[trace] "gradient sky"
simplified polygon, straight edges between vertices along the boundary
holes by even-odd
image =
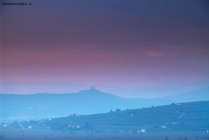
[[[18,6],[0,5],[0,83],[11,82],[47,82],[54,83],[56,82],[76,84],[83,84],[91,86],[100,85],[104,91],[109,91],[115,87],[113,91],[119,95],[122,89],[127,92],[122,96],[129,96],[131,90],[138,88],[142,88],[177,87],[183,85],[198,83],[209,81],[209,4],[207,0],[48,0],[26,0],[23,2],[31,2],[32,6]],[[9,0],[1,1],[2,2],[18,2]],[[147,94],[146,97],[154,96],[154,92],[152,95]],[[167,91],[162,94],[166,95]],[[144,94],[138,93],[142,96]]]

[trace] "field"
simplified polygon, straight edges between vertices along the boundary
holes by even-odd
[[[1,140],[29,140],[27,139],[34,140],[71,140],[121,140],[166,140],[166,136],[168,140],[207,140],[209,139],[209,135],[205,132],[193,131],[175,131],[169,132],[149,133],[138,134],[128,133],[94,133],[82,131],[74,133],[75,134],[69,133],[64,133],[56,131],[52,131],[48,129],[40,129],[20,130],[15,130],[3,129],[5,130],[1,130]]]

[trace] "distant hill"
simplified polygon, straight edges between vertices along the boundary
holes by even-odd
[[[89,90],[83,90],[77,93],[69,94],[34,94],[28,95],[6,94],[0,94],[0,119],[37,119],[53,117],[58,117],[67,116],[71,114],[89,114],[109,112],[110,110],[114,110],[118,108],[122,109],[133,108],[140,108],[144,106],[149,106],[146,99],[128,99],[112,95],[113,94],[104,93],[93,88]]]
[[[71,114],[92,114],[110,112],[110,110],[115,111],[113,110],[119,109],[123,110],[128,109],[134,109],[146,107],[156,106],[163,105],[180,102],[184,102],[205,100],[209,100],[208,95],[209,87],[196,91],[185,93],[174,96],[162,98],[152,99],[147,99],[137,98],[131,99],[119,97],[114,95],[102,92],[92,87],[90,90],[83,90],[77,93],[67,94],[33,94],[29,95],[7,94],[0,94],[0,120],[8,120],[29,119],[40,119],[44,118],[69,116]]]
[[[193,91],[185,92],[177,95],[165,97],[161,99],[168,100],[169,100],[173,102],[185,102],[200,101],[208,101],[209,99],[209,87],[207,87],[205,88]]]

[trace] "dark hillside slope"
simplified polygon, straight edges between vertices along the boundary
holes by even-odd
[[[209,101],[204,101],[200,102],[193,102],[178,104],[174,104],[163,106],[139,109],[119,111],[112,112],[108,113],[91,115],[77,116],[73,116],[58,118],[48,121],[47,120],[43,123],[47,126],[55,130],[64,131],[73,131],[86,130],[89,128],[96,131],[99,130],[106,131],[114,129],[117,130],[123,130],[132,131],[136,129],[141,129],[143,128],[150,132],[161,131],[183,130],[206,131],[209,127]],[[73,129],[68,126],[79,126],[81,127],[78,129],[75,128]],[[86,127],[88,123],[88,128]]]

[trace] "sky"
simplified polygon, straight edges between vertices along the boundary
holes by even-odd
[[[5,2],[18,2],[10,0],[0,0],[0,81],[0,92],[11,93],[53,92],[54,88],[54,93],[73,92],[89,87],[93,86],[102,91],[109,92],[118,96],[151,98],[170,95],[201,88],[205,86],[209,86],[209,2],[206,0],[49,0],[25,0],[26,3],[32,3],[32,5],[4,5]],[[29,88],[26,83],[31,83],[35,88]],[[45,87],[43,83],[48,83],[48,88]],[[42,84],[42,86],[36,86]]]

